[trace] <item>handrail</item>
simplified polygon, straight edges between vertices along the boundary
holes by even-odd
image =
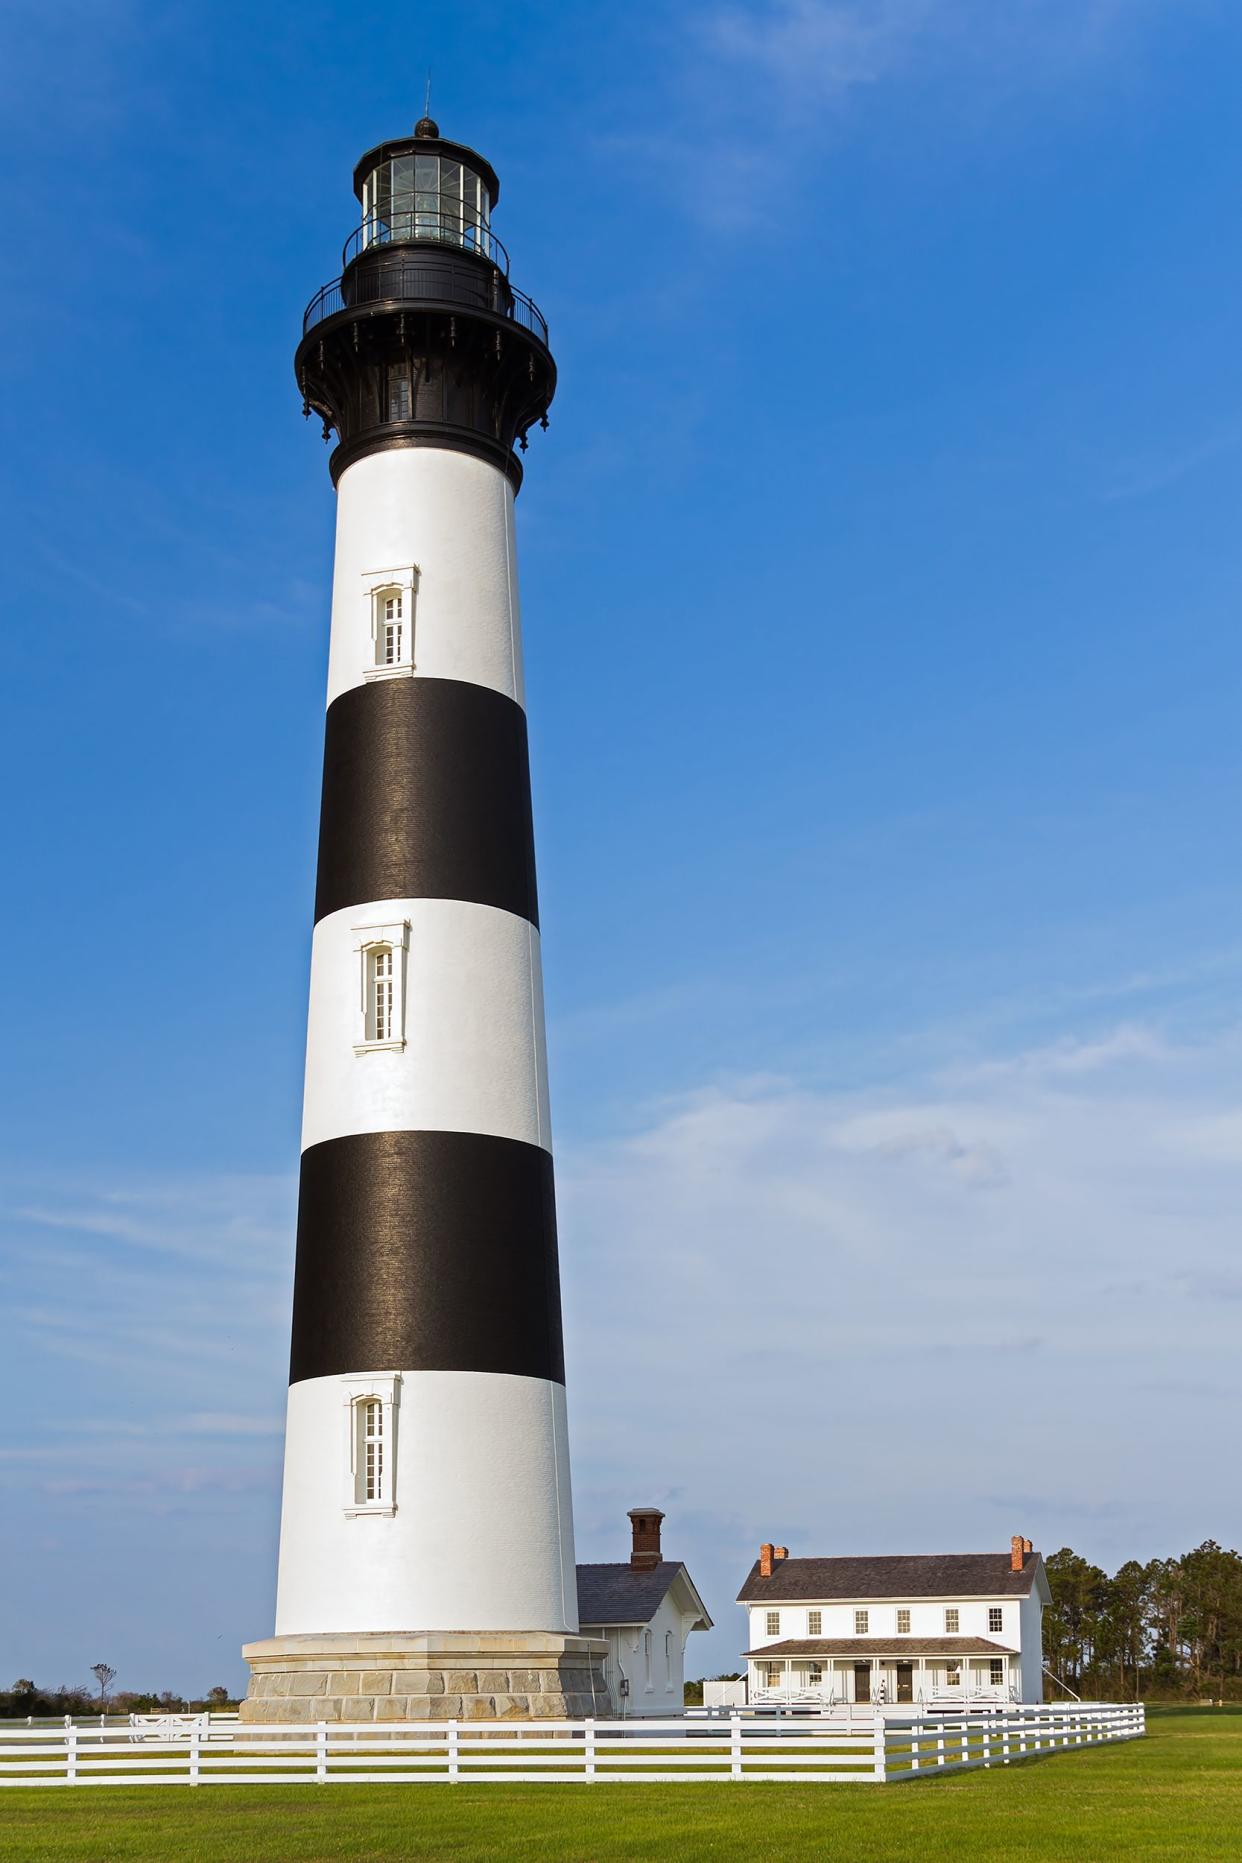
[[[341,311],[362,305],[423,301],[488,312],[512,320],[548,346],[548,324],[531,298],[513,288],[498,270],[489,270],[465,259],[459,264],[445,263],[440,254],[429,264],[415,252],[392,253],[373,266],[358,267],[325,285],[307,307],[303,320],[304,337],[318,324]]]
[[[488,226],[464,217],[460,209],[455,214],[415,208],[413,196],[399,197],[399,201],[409,200],[409,206],[396,203],[386,215],[371,213],[347,240],[342,252],[342,269],[347,269],[362,253],[375,247],[396,244],[424,244],[447,245],[483,258],[496,265],[507,275],[509,270],[509,257],[505,247]]]

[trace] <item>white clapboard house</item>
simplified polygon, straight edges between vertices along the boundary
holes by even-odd
[[[1029,1541],[1015,1535],[1009,1552],[905,1556],[789,1558],[786,1548],[765,1543],[738,1596],[748,1615],[747,1679],[749,1703],[969,1704],[1042,1701],[1042,1611],[1051,1598],[1042,1558]]]
[[[603,1669],[615,1711],[624,1716],[680,1716],[684,1701],[684,1655],[687,1638],[693,1631],[712,1629],[712,1621],[683,1563],[663,1558],[661,1544],[662,1511],[652,1508],[631,1509],[632,1551],[627,1563],[579,1564],[576,1571],[581,1634],[606,1639],[608,1650]]]

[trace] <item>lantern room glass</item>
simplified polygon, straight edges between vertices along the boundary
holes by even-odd
[[[441,155],[412,153],[393,157],[378,164],[364,180],[362,192],[363,220],[362,247],[399,241],[431,241],[451,244],[487,254],[488,250],[489,195],[482,178],[461,162]]]

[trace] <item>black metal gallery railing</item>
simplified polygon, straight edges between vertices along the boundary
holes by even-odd
[[[307,307],[303,321],[304,336],[324,320],[344,310],[372,304],[421,302],[488,312],[515,322],[547,346],[549,326],[533,300],[511,287],[500,271],[474,262],[448,263],[442,251],[424,257],[407,249],[400,254],[392,252],[376,263],[357,267],[323,287]]]
[[[342,255],[342,269],[347,269],[362,253],[375,247],[409,243],[447,245],[476,255],[497,266],[507,275],[509,268],[509,256],[503,244],[486,225],[472,219],[460,206],[447,210],[435,210],[415,205],[414,197],[397,199],[387,214],[371,214],[355,231],[346,243]]]

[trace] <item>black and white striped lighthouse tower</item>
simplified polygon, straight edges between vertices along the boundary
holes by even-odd
[[[304,402],[338,438],[330,459],[337,513],[318,876],[311,972],[292,1346],[275,1637],[245,1647],[252,1674],[245,1719],[356,1720],[604,1711],[603,1645],[579,1637],[514,522],[527,429],[545,420],[556,378],[543,316],[509,281],[507,256],[490,228],[499,185],[490,164],[422,119],[411,136],[368,151],[354,171],[363,222],[345,247],[343,273],[308,306],[295,366]]]

